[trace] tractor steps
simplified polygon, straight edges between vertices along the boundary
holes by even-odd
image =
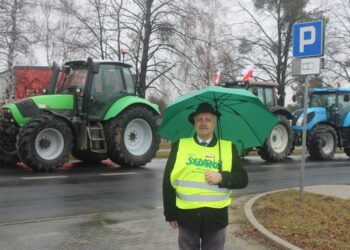
[[[87,129],[89,138],[90,146],[90,148],[92,152],[101,153],[107,153],[107,144],[105,138],[104,129],[102,123],[98,122],[89,122],[89,125]]]

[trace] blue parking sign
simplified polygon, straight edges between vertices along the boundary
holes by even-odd
[[[323,21],[313,21],[315,22],[298,23],[293,26],[293,57],[311,57],[322,56],[324,52],[324,46],[323,48],[324,38],[324,25]]]

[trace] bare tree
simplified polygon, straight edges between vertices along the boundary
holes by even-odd
[[[200,89],[206,86],[213,84],[213,77],[214,73],[220,70],[224,81],[235,80],[238,73],[241,69],[237,58],[238,49],[236,45],[232,43],[232,36],[229,36],[232,29],[228,23],[228,16],[230,16],[230,11],[226,2],[219,0],[206,0],[202,1],[190,1],[191,5],[191,12],[186,16],[183,15],[177,31],[182,32],[179,36],[176,46],[178,53],[178,61],[176,71],[173,75],[182,88],[183,92],[195,89]]]
[[[146,90],[152,88],[156,88],[156,83],[160,77],[165,76],[175,67],[175,63],[168,59],[170,54],[174,51],[172,40],[175,32],[175,28],[174,23],[185,9],[181,1],[163,0],[132,0],[132,4],[133,8],[124,7],[124,16],[126,19],[124,25],[127,30],[128,37],[130,38],[129,43],[124,43],[128,48],[132,63],[135,65],[137,80],[138,91],[141,96],[145,96]]]
[[[242,56],[242,59],[252,62],[265,73],[265,77],[279,84],[278,88],[279,98],[277,103],[283,107],[285,100],[285,87],[291,82],[289,66],[290,61],[290,51],[292,39],[292,28],[295,23],[322,17],[322,12],[316,9],[309,12],[305,10],[309,0],[303,0],[291,1],[285,0],[253,0],[256,12],[240,4],[241,9],[247,14],[250,20],[248,23],[251,26],[250,31],[243,36],[237,36],[245,46],[250,46],[252,51]],[[275,23],[271,29],[271,19]]]
[[[15,82],[14,67],[16,56],[20,53],[25,53],[28,51],[28,47],[30,43],[30,39],[29,38],[31,34],[28,16],[28,1],[24,0],[0,0],[0,20],[1,24],[0,33],[1,33],[0,40],[0,63],[9,73],[8,86],[6,90],[6,100],[13,100],[15,93]]]
[[[37,45],[42,46],[45,51],[45,57],[47,65],[51,65],[54,59],[57,59],[59,55],[59,48],[57,40],[57,35],[59,32],[59,20],[58,16],[61,16],[57,5],[59,1],[55,0],[45,0],[36,3],[36,7],[33,12],[33,22],[35,25],[35,30],[36,30],[35,34],[37,41]],[[42,13],[39,16],[38,13]]]
[[[335,1],[333,7],[330,11],[330,17],[327,23],[327,35],[325,50],[326,57],[325,70],[326,71],[325,76],[327,81],[334,84],[342,81],[349,82],[350,80],[350,37],[350,5],[349,1]]]
[[[71,43],[71,45],[79,48],[92,57],[104,59],[110,59],[109,48],[109,37],[110,39],[108,20],[109,22],[108,5],[108,0],[88,0],[83,3],[70,0],[60,0],[63,7],[63,11],[75,18],[75,22],[71,22],[69,30],[81,35],[78,37],[74,36],[74,38],[67,42]]]

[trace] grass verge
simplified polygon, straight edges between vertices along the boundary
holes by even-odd
[[[344,200],[327,196],[323,196],[311,193],[305,192],[304,202],[299,200],[299,190],[288,190],[267,195],[257,200],[253,207],[253,212],[258,221],[266,228],[279,237],[303,249],[349,249],[350,243],[350,200]]]

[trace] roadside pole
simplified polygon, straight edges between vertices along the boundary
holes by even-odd
[[[304,109],[303,114],[304,118],[303,123],[302,144],[302,153],[301,166],[300,183],[300,187],[299,198],[302,202],[304,199],[304,179],[305,168],[306,148],[306,137],[307,129],[306,131],[307,122],[307,118],[306,120],[307,115],[308,101],[308,96],[309,82],[310,80],[308,75],[306,75],[305,80],[304,99]]]
[[[321,64],[321,57],[324,53],[324,36],[325,30],[323,21],[312,21],[314,22],[298,23],[293,25],[293,56],[294,58],[292,64],[292,75],[297,76],[305,76],[304,102],[303,119],[302,146],[301,172],[300,175],[300,187],[299,198],[302,202],[304,199],[304,190],[305,168],[306,148],[307,126],[308,92],[309,92],[310,76],[320,74]]]

